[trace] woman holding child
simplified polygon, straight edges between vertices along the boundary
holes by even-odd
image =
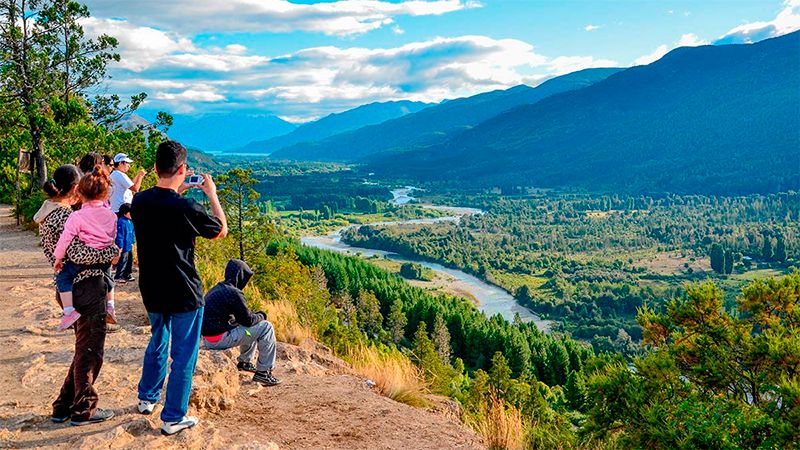
[[[110,183],[107,173],[100,166],[82,176],[76,166],[65,165],[56,169],[52,177],[43,187],[49,198],[33,218],[39,224],[43,251],[56,270],[67,266],[71,272],[62,276],[63,286],[71,288],[70,305],[64,300],[64,319],[75,319],[73,326],[76,338],[74,358],[59,395],[53,404],[52,422],[60,423],[70,420],[72,425],[78,426],[101,422],[113,417],[113,412],[97,408],[98,396],[93,384],[102,366],[106,333],[106,315],[113,312],[113,303],[106,304],[110,286],[106,268],[119,254],[119,249],[113,244],[116,224],[106,220],[102,204],[107,196]],[[80,203],[86,203],[85,211],[78,213]]]

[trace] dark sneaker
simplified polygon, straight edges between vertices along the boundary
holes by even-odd
[[[274,386],[280,384],[282,381],[273,376],[271,370],[267,371],[259,371],[255,373],[253,377],[253,381],[258,382],[266,386]]]
[[[166,436],[173,435],[178,433],[184,430],[192,427],[196,425],[199,421],[196,417],[190,416],[184,416],[181,421],[175,422],[164,422],[161,428],[161,433]]]
[[[115,278],[114,281],[115,284],[123,285],[127,283],[127,280],[122,278]]]
[[[237,369],[241,371],[243,371],[255,373],[258,371],[257,370],[256,366],[249,362],[243,362],[239,361],[237,365]]]
[[[114,417],[114,412],[110,410],[97,409],[93,415],[89,418],[84,420],[71,420],[70,423],[73,426],[81,426],[104,422]]]
[[[125,281],[129,282],[133,282],[137,279],[134,276],[130,275],[126,278],[125,277]]]
[[[66,413],[64,416],[56,415],[51,416],[51,421],[58,424],[63,423],[70,419],[70,414]]]

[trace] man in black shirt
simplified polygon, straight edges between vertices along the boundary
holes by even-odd
[[[131,212],[137,243],[137,252],[139,263],[139,286],[152,329],[152,335],[144,356],[142,375],[138,387],[139,413],[150,414],[158,401],[167,373],[168,347],[172,362],[164,408],[161,414],[163,434],[173,434],[196,425],[198,418],[186,416],[192,380],[197,358],[204,305],[202,285],[194,263],[195,238],[215,239],[227,235],[226,219],[218,198],[215,185],[210,175],[203,174],[204,182],[198,187],[207,195],[211,208],[211,215],[198,203],[179,194],[191,187],[185,183],[187,151],[181,144],[173,141],[165,141],[159,145],[156,154],[156,168],[159,178],[156,186],[138,194],[133,199]]]

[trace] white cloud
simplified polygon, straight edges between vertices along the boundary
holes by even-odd
[[[393,27],[392,30],[395,34],[401,35],[405,33],[405,30],[399,26],[397,26],[397,25]]]
[[[120,41],[121,63],[112,65],[113,77],[109,84],[120,94],[127,95],[144,90],[152,93],[147,106],[179,111],[192,111],[197,103],[203,104],[203,109],[256,108],[281,115],[303,117],[318,116],[370,102],[406,99],[433,102],[521,84],[536,84],[554,76],[590,67],[617,66],[617,62],[585,56],[561,56],[550,58],[537,53],[531,44],[515,39],[495,39],[484,36],[439,37],[390,48],[341,47],[331,46],[307,48],[284,55],[262,55],[238,43],[202,48],[180,34],[136,25],[121,19],[92,19],[84,23],[88,34],[95,36],[104,33],[115,35]]]
[[[206,102],[213,102],[225,100],[225,97],[216,92],[212,88],[200,85],[195,88],[185,90],[181,92],[177,93],[157,92],[153,97],[156,99],[170,101]]]
[[[447,0],[410,0],[395,2],[380,0],[346,0],[301,4],[285,0],[173,0],[169,2],[158,0],[140,0],[136,2],[105,0],[87,0],[87,4],[95,15],[109,17],[121,17],[134,22],[169,27],[186,34],[194,34],[204,32],[282,32],[303,31],[342,36],[365,33],[394,23],[394,16],[420,16],[441,15],[461,10],[482,7],[477,1]]]
[[[616,61],[605,59],[598,59],[588,56],[563,56],[552,59],[548,64],[548,66],[554,75],[560,75],[569,73],[588,68],[609,67],[616,67],[619,65]]]
[[[784,35],[800,29],[800,0],[785,0],[783,4],[783,8],[773,20],[769,21],[760,21],[748,23],[738,26],[730,30],[718,39],[715,44],[753,43],[768,38]]]
[[[676,44],[676,47],[692,47],[704,45],[708,45],[709,42],[700,38],[696,35],[692,33],[688,33],[682,35]]]
[[[594,31],[602,27],[602,25],[594,25],[590,24],[586,26],[585,25],[584,29],[587,33],[588,32]]]
[[[121,56],[121,67],[137,71],[143,70],[150,66],[152,61],[177,51],[196,51],[195,45],[188,39],[149,27],[137,26],[123,20],[109,19],[102,19],[93,17],[80,20],[88,37],[95,37],[105,34],[115,37],[119,42],[119,52]]]
[[[656,61],[661,58],[674,48],[681,47],[692,47],[709,44],[709,42],[700,38],[696,34],[688,33],[682,35],[672,46],[664,44],[658,46],[652,53],[641,56],[633,61],[633,65],[646,65]]]
[[[287,122],[295,124],[301,124],[313,121],[318,119],[322,116],[295,116],[284,115],[280,116],[277,116],[281,119]]]
[[[243,54],[247,51],[247,47],[244,46],[239,44],[229,44],[231,45],[227,45],[224,49],[227,53],[232,54]]]
[[[662,44],[655,49],[652,53],[641,56],[633,61],[633,65],[644,65],[649,64],[656,61],[668,53],[670,49],[666,44]]]

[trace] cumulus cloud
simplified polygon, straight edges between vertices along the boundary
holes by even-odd
[[[551,77],[585,68],[617,66],[615,61],[584,56],[566,56],[548,57],[537,52],[531,44],[517,39],[496,39],[478,35],[439,37],[388,48],[322,46],[303,49],[282,55],[265,55],[239,44],[202,47],[181,34],[133,24],[126,20],[92,18],[83,23],[88,35],[109,33],[120,40],[121,63],[113,65],[111,87],[121,94],[130,94],[144,90],[151,93],[147,106],[183,112],[202,106],[202,110],[222,110],[234,108],[257,109],[290,117],[306,118],[336,112],[369,102],[402,99],[433,102],[521,84],[535,85]]]
[[[90,17],[80,21],[87,36],[94,38],[103,34],[107,34],[119,39],[119,52],[121,56],[121,67],[137,71],[143,70],[150,66],[152,61],[157,60],[166,55],[179,51],[197,51],[191,40],[172,33],[168,33],[154,28],[134,25],[125,20],[105,19]]]
[[[779,36],[793,32],[800,29],[800,0],[785,0],[782,9],[774,19],[770,21],[760,21],[743,24],[732,29],[726,33],[713,43],[717,44],[753,43],[765,39]]]
[[[651,53],[641,56],[633,61],[633,65],[646,65],[656,61],[661,58],[674,48],[681,47],[692,47],[704,45],[708,45],[709,42],[700,38],[696,34],[688,33],[682,35],[672,46],[664,44],[659,46]]]
[[[394,23],[394,18],[398,16],[422,16],[441,15],[461,10],[482,7],[477,1],[447,0],[410,0],[395,2],[380,0],[344,0],[304,4],[296,3],[286,0],[173,0],[169,2],[158,0],[140,0],[136,2],[124,2],[113,0],[87,0],[87,4],[95,15],[109,17],[121,17],[136,23],[149,23],[155,26],[168,27],[182,33],[191,35],[204,32],[290,32],[297,31],[316,32],[332,35],[342,36],[365,33]]]

